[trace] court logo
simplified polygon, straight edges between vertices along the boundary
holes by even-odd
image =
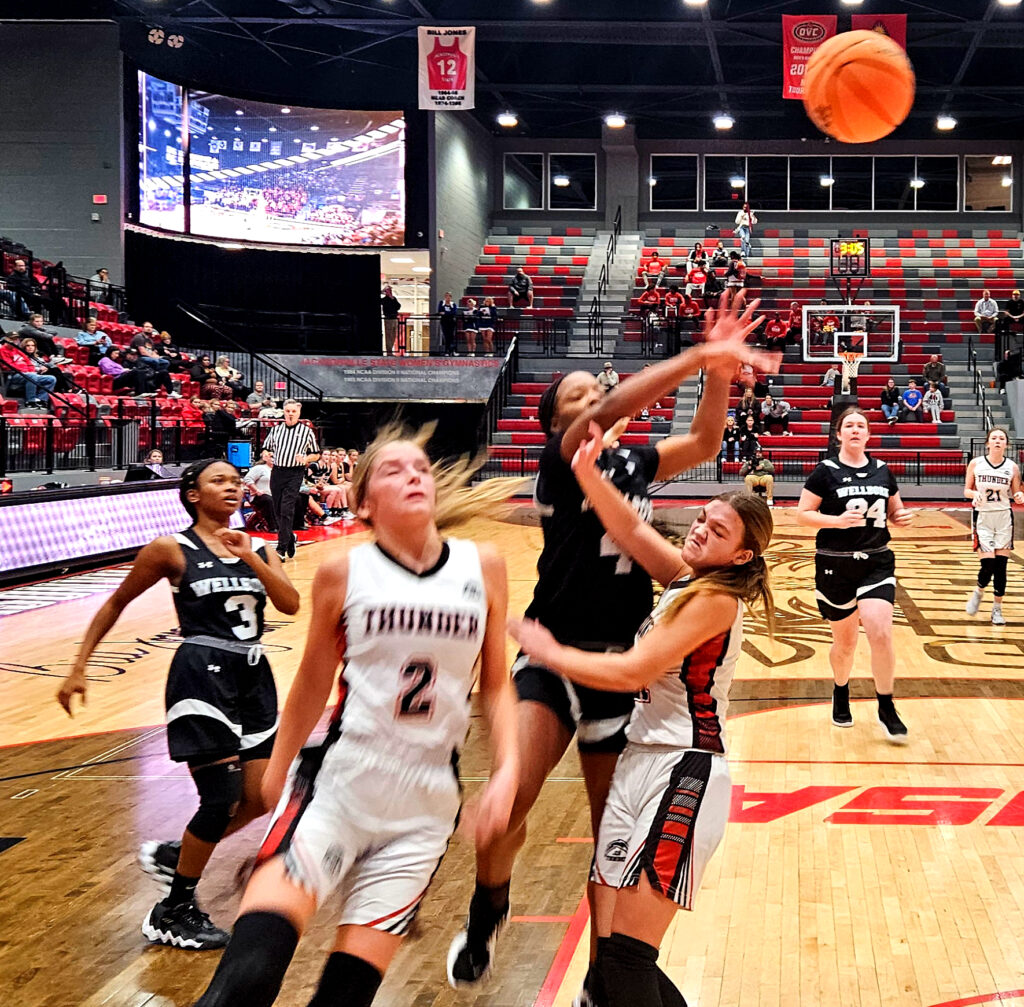
[[[821,24],[811,21],[798,23],[793,30],[793,36],[798,40],[802,42],[820,42],[826,37],[826,30]]]
[[[628,845],[626,841],[619,839],[612,841],[607,845],[604,856],[606,860],[618,862],[622,862],[626,860],[628,852]]]

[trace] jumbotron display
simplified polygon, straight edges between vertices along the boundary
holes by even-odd
[[[166,230],[227,239],[296,244],[352,246],[404,245],[405,239],[405,123],[402,111],[351,111],[280,106],[194,91],[139,71],[139,223]]]

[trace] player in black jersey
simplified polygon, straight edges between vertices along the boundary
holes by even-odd
[[[905,743],[908,733],[893,704],[895,656],[891,637],[896,583],[894,560],[887,521],[903,526],[911,524],[912,513],[904,507],[892,472],[882,461],[871,458],[865,451],[871,433],[865,413],[855,406],[844,411],[837,421],[838,455],[823,460],[809,476],[799,500],[797,522],[817,529],[815,592],[820,613],[829,621],[833,639],[829,656],[834,678],[832,721],[837,727],[852,727],[848,683],[853,664],[859,626],[863,625],[868,640],[880,722],[891,742]]]
[[[272,672],[259,644],[267,597],[279,611],[290,615],[298,612],[299,598],[273,550],[228,525],[242,501],[242,480],[237,468],[223,461],[205,460],[188,467],[182,476],[179,498],[195,523],[181,534],[159,537],[140,551],[127,578],[92,618],[73,668],[57,695],[62,706],[71,716],[73,695],[86,696],[86,671],[90,656],[129,603],[165,577],[170,583],[184,641],[173,657],[166,687],[168,749],[172,760],[187,763],[199,794],[199,807],[187,825],[180,843],[144,843],[139,859],[147,872],[170,883],[169,891],[147,916],[142,931],[151,941],[193,950],[223,947],[230,935],[214,925],[195,903],[195,887],[218,841],[264,813],[260,787],[277,726],[277,699]]]
[[[666,438],[653,446],[607,448],[599,463],[615,486],[647,521],[653,512],[648,488],[655,479],[666,479],[718,454],[732,379],[739,363],[748,362],[760,370],[774,370],[779,359],[744,345],[745,336],[759,324],[756,301],[741,315],[727,306],[717,317],[709,310],[704,343],[668,361],[646,368],[605,395],[590,372],[571,372],[554,383],[542,394],[538,419],[549,438],[540,458],[534,497],[541,515],[544,541],[534,596],[526,614],[548,628],[560,643],[598,652],[628,650],[653,604],[651,578],[606,532],[577,483],[569,465],[591,422],[608,432],[618,421],[675,392],[682,381],[704,367],[708,375],[703,398],[687,436]],[[521,653],[513,668],[519,701],[520,785],[508,831],[488,845],[477,847],[477,881],[466,926],[453,940],[448,959],[448,976],[452,986],[479,982],[490,970],[493,944],[507,916],[510,881],[516,855],[526,838],[525,820],[546,779],[576,734],[591,813],[592,828],[596,836],[617,757],[625,742],[624,729],[634,706],[633,693],[606,693],[577,686]]]

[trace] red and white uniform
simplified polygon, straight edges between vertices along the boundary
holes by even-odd
[[[664,297],[664,306],[666,315],[670,317],[679,317],[681,307],[684,303],[684,296],[680,293],[669,290]]]
[[[431,90],[464,90],[467,85],[467,74],[468,58],[461,50],[458,37],[454,37],[451,46],[443,46],[441,38],[435,38],[433,48],[426,58],[428,73],[428,85]]]

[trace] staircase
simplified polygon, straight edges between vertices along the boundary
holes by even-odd
[[[620,317],[628,314],[633,285],[633,280],[644,238],[641,232],[624,232],[619,233],[614,260],[609,271],[607,284],[601,298],[601,315]],[[580,293],[579,308],[573,327],[570,342],[570,353],[586,354],[589,350],[589,313],[591,305],[598,292],[601,275],[605,262],[611,231],[597,231]],[[614,338],[617,349],[623,335],[621,322],[609,321],[604,330],[606,336]]]

